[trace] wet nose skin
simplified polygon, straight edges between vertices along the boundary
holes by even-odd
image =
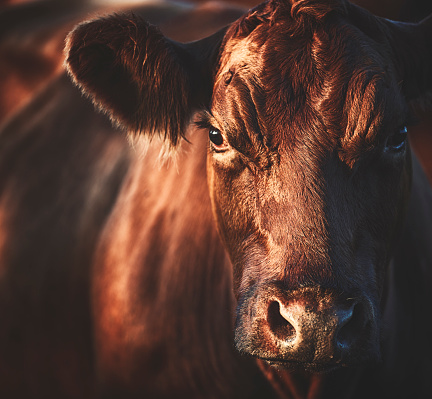
[[[267,319],[270,331],[274,336],[277,345],[284,349],[287,359],[308,363],[325,363],[340,362],[349,352],[351,347],[357,339],[357,331],[362,329],[365,320],[361,314],[361,306],[350,299],[341,304],[336,304],[325,302],[314,303],[303,299],[295,299],[285,303],[275,298],[275,300],[269,303]]]
[[[307,369],[313,371],[327,371],[337,367],[372,360],[379,355],[377,328],[371,301],[364,297],[355,298],[319,288],[304,288],[287,292],[272,285],[256,290],[256,295],[243,302],[239,310],[236,328],[236,345],[240,352],[255,356],[282,367]]]

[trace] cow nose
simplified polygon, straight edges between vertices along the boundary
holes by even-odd
[[[366,317],[362,309],[361,303],[351,299],[336,302],[328,299],[318,300],[310,300],[306,298],[292,299],[288,301],[279,298],[275,298],[268,303],[267,319],[269,331],[273,336],[276,346],[282,349],[283,357],[287,360],[306,363],[317,363],[341,362],[358,340],[366,323]]]

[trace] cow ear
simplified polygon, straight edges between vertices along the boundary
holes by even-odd
[[[389,28],[389,38],[395,60],[395,64],[401,78],[402,90],[405,95],[408,99],[420,99],[432,95],[432,15],[417,24],[396,22],[386,20],[386,23]]]
[[[111,119],[132,132],[136,132],[150,135],[159,134],[174,147],[185,133],[185,128],[195,110],[207,104],[210,100],[212,87],[213,69],[225,30],[220,31],[208,38],[186,44],[178,43],[168,39],[156,28],[135,15],[114,15],[80,24],[68,35],[66,47],[66,66],[73,79],[83,92],[91,98],[95,104],[109,115]]]

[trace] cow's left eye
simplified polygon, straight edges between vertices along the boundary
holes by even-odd
[[[397,152],[401,151],[405,148],[407,140],[407,136],[408,132],[406,126],[403,126],[396,132],[390,136],[388,138],[385,145],[385,149],[386,151]]]

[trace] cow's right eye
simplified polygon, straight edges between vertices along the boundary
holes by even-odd
[[[209,129],[209,138],[210,140],[216,148],[220,148],[220,147],[224,146],[224,139],[220,131],[214,128],[210,128],[212,129]]]
[[[386,151],[391,152],[398,152],[403,151],[406,145],[408,132],[406,126],[403,126],[396,132],[387,139],[385,147]]]

